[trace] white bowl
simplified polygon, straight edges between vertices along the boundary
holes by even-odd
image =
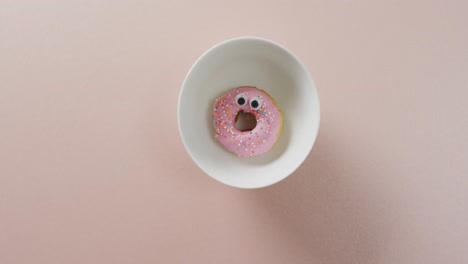
[[[311,150],[318,132],[320,115],[319,98],[312,79],[303,63],[293,54],[285,48],[271,41],[259,38],[246,37],[227,40],[213,47],[206,52],[197,60],[188,73],[183,83],[178,102],[178,124],[183,143],[192,159],[206,174],[223,183],[232,186],[242,188],[255,188],[264,187],[275,183],[285,178],[297,169],[303,162]],[[239,157],[225,149],[215,138],[215,131],[212,122],[212,111],[215,100],[227,91],[238,86],[255,86],[268,92],[277,102],[283,114],[284,124],[281,136],[268,153],[258,157]]]

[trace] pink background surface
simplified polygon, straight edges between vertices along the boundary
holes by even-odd
[[[210,1],[2,1],[0,5],[0,263],[394,263],[468,263],[468,114],[468,1]],[[298,171],[279,184],[261,190],[241,190],[222,185],[202,173],[190,159],[179,138],[176,120],[177,99],[183,78],[193,62],[209,47],[228,38],[249,35],[268,38],[289,48],[308,66],[319,90],[322,110],[321,129],[312,153]]]

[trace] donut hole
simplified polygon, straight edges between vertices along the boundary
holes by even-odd
[[[257,123],[256,116],[248,112],[243,111],[239,111],[235,119],[235,126],[238,130],[243,132],[247,131],[251,131],[256,127]]]

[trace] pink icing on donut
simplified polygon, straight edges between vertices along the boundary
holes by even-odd
[[[261,155],[270,150],[279,137],[282,129],[282,116],[280,111],[273,99],[265,91],[249,86],[244,86],[230,90],[221,97],[216,100],[213,112],[213,122],[215,130],[215,137],[230,151],[240,156],[254,156]],[[236,128],[235,123],[236,117],[240,110],[255,115],[257,123],[254,129],[250,131],[241,131]]]

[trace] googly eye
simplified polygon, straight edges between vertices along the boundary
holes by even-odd
[[[242,106],[244,106],[247,102],[247,98],[245,94],[241,93],[237,95],[235,99],[237,105]]]
[[[258,96],[255,97],[250,100],[250,105],[251,109],[256,110],[260,109],[262,105],[262,99]]]

